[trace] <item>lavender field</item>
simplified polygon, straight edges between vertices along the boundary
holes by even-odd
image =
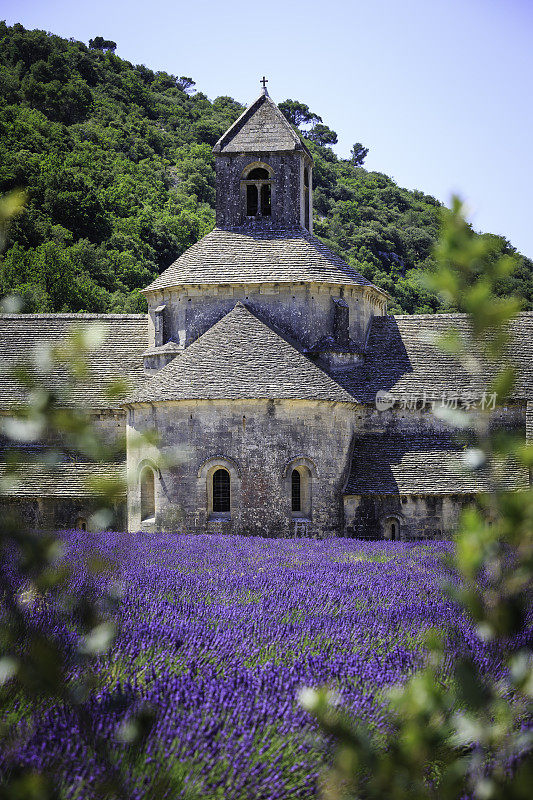
[[[313,798],[323,754],[315,726],[296,701],[299,688],[330,684],[358,718],[368,720],[385,734],[382,689],[403,680],[423,661],[422,638],[426,629],[435,626],[447,630],[450,664],[458,652],[467,652],[486,669],[498,670],[497,661],[477,639],[471,625],[439,588],[444,574],[440,559],[451,545],[442,543],[363,542],[339,539],[324,541],[112,533],[93,535],[78,532],[67,537],[74,562],[92,547],[109,556],[117,563],[115,576],[123,591],[118,613],[119,634],[109,653],[99,657],[97,688],[86,703],[85,713],[94,728],[110,739],[144,701],[158,710],[157,721],[136,768],[135,780],[139,799],[145,784],[163,763],[208,798]],[[98,774],[98,765],[82,743],[72,714],[59,706],[41,709],[32,722],[31,734],[21,754],[22,761],[41,768],[58,760],[66,765],[64,795],[79,797]],[[30,722],[27,710],[13,708],[26,731]]]

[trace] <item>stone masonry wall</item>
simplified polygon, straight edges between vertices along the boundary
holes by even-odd
[[[98,500],[90,497],[85,489],[77,497],[73,497],[72,487],[60,484],[47,478],[45,482],[41,481],[38,485],[27,486],[17,490],[17,495],[0,498],[0,520],[3,516],[15,514],[24,524],[33,529],[72,529],[81,518],[88,522],[94,511],[100,507]],[[121,409],[101,409],[97,411],[88,411],[95,431],[105,444],[123,444],[117,451],[117,462],[125,463],[126,413]],[[127,526],[126,502],[116,504],[113,518],[109,526],[118,529],[123,529]],[[48,446],[55,444],[49,441]]]
[[[100,437],[108,444],[122,441],[125,446],[126,424],[126,412],[122,409],[118,409],[112,410],[106,409],[102,409],[98,411],[87,411],[92,421],[96,434]]]
[[[301,153],[268,153],[237,155],[216,155],[216,166],[217,197],[216,202],[216,223],[218,227],[234,228],[246,224],[245,206],[241,190],[241,178],[246,167],[255,162],[267,164],[273,169],[272,198],[272,216],[262,220],[261,225],[276,228],[299,227],[301,218],[301,212],[304,159],[310,160]]]
[[[395,495],[391,494],[381,495],[348,496],[344,497],[344,512],[345,522],[344,535],[351,538],[372,539],[384,539],[390,537],[386,520],[396,519],[399,526],[399,538],[403,540],[430,539],[442,539],[449,538],[456,526],[460,512],[473,498],[469,495]]]
[[[308,401],[235,400],[231,401],[184,401],[149,407],[139,405],[129,412],[128,429],[130,437],[136,431],[157,428],[163,444],[158,451],[153,447],[128,455],[128,467],[136,476],[145,464],[158,464],[160,457],[176,460],[175,466],[156,470],[156,517],[153,525],[142,525],[140,515],[140,488],[138,479],[129,496],[129,530],[174,529],[193,533],[214,532],[278,537],[294,535],[295,521],[291,509],[290,477],[293,466],[303,465],[309,471],[312,497],[310,518],[297,521],[309,536],[325,537],[338,535],[342,530],[342,487],[345,480],[352,433],[350,405]],[[232,479],[232,505],[230,517],[209,514],[207,483],[216,466],[227,467]]]
[[[175,290],[157,294],[149,299],[149,344],[154,345],[154,324],[155,308],[165,304],[164,320],[165,338],[173,340],[185,347],[201,335],[232,309],[239,300],[260,317],[286,335],[295,339],[306,347],[311,347],[320,338],[334,335],[334,299],[342,296],[349,307],[349,327],[350,337],[363,347],[374,310],[370,302],[359,288],[302,283],[298,284],[272,284],[247,286],[191,287],[186,290]]]
[[[189,401],[139,406],[129,411],[128,430],[130,436],[137,430],[156,429],[161,437],[161,448],[128,453],[128,469],[137,476],[144,464],[158,465],[161,457],[175,462],[174,466],[163,466],[156,476],[156,518],[145,526],[140,519],[140,488],[138,479],[129,497],[129,530],[175,529],[192,533],[213,532],[269,536],[291,536],[295,534],[295,520],[290,509],[290,463],[308,465],[311,475],[312,513],[305,529],[307,535],[318,536],[344,535],[360,538],[383,538],[388,536],[387,520],[396,519],[403,539],[446,538],[452,534],[462,507],[471,500],[472,494],[439,489],[439,470],[431,480],[435,490],[423,493],[415,489],[419,479],[408,474],[406,478],[415,482],[391,492],[343,495],[352,457],[360,437],[376,432],[397,433],[414,437],[423,432],[437,443],[445,427],[428,412],[393,409],[381,412],[370,406],[300,401],[235,400],[231,401]],[[212,471],[218,466],[228,469],[232,479],[232,511],[230,517],[209,514],[207,486]],[[525,427],[525,407],[518,405],[498,410],[495,417],[510,427]],[[421,451],[420,469],[428,471]],[[361,467],[371,469],[370,462]]]
[[[397,519],[401,539],[436,539],[449,538],[456,527],[461,510],[472,501],[474,494],[442,490],[441,478],[438,468],[433,476],[434,492],[417,492],[414,486],[399,486],[397,493],[381,493],[377,490],[364,494],[344,495],[344,536],[356,538],[370,539],[389,538],[387,520]],[[386,437],[400,435],[413,442],[422,434],[435,443],[450,429],[435,417],[429,408],[414,410],[403,409],[398,401],[396,407],[380,412],[370,405],[357,407],[354,413],[354,451],[357,458],[357,443],[361,437],[371,434],[382,434]],[[529,422],[525,403],[516,402],[492,412],[493,423],[526,436],[526,418]],[[421,450],[418,468],[426,474],[428,467]],[[384,475],[376,475],[376,485]],[[420,484],[421,478],[414,477],[414,482]]]

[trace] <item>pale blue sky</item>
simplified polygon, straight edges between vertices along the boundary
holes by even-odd
[[[533,258],[533,0],[322,0],[231,0],[225,3],[212,0],[79,0],[0,0],[0,18],[85,41],[97,35],[117,41],[117,54],[135,63],[194,78],[198,88],[212,98],[228,94],[247,104],[259,93],[259,78],[266,73],[270,95],[278,102],[288,97],[307,103],[339,135],[338,154],[345,157],[356,140],[371,148],[365,166],[391,175],[401,186],[420,189],[446,202],[455,190],[469,202],[475,228],[505,235],[523,253]]]

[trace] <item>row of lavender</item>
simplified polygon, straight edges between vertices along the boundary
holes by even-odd
[[[448,630],[450,660],[465,650],[488,670],[498,670],[497,661],[459,610],[440,590],[444,573],[442,558],[450,544],[370,543],[338,539],[323,541],[105,533],[89,538],[76,532],[67,537],[72,559],[77,563],[92,548],[112,557],[123,596],[118,610],[119,634],[110,651],[99,659],[99,689],[87,700],[85,712],[93,728],[109,740],[116,736],[117,727],[147,701],[158,710],[157,719],[137,769],[138,798],[143,796],[143,784],[164,764],[187,775],[204,797],[245,798],[307,798],[313,795],[321,758],[320,741],[308,717],[295,700],[301,686],[333,685],[353,714],[384,730],[382,689],[402,680],[422,663],[424,630],[434,626]],[[57,759],[69,765],[64,777],[68,795],[84,797],[84,786],[94,780],[99,770],[78,735],[73,717],[65,708],[42,709],[20,758],[40,768]]]

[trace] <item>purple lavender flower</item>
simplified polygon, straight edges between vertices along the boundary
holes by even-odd
[[[321,541],[202,536],[152,535],[105,532],[88,539],[78,531],[66,535],[68,558],[78,566],[89,549],[96,549],[116,562],[116,574],[99,576],[100,590],[112,580],[123,592],[115,613],[119,634],[110,651],[98,658],[98,686],[86,700],[84,711],[95,731],[116,743],[117,753],[126,745],[128,724],[144,703],[157,710],[156,722],[145,745],[144,755],[133,777],[138,799],[161,765],[178,771],[205,796],[223,796],[229,800],[243,798],[308,798],[314,794],[322,757],[322,744],[313,721],[296,701],[300,688],[329,685],[354,715],[385,731],[383,689],[404,680],[424,662],[423,637],[426,629],[437,626],[447,633],[450,665],[458,654],[467,654],[496,676],[502,667],[498,654],[478,638],[469,619],[439,588],[445,575],[440,557],[451,548],[449,543],[364,542],[342,539]],[[57,706],[35,712],[21,710],[19,762],[43,769],[62,764],[66,795],[86,797],[99,774],[99,766],[83,744],[70,710]],[[75,575],[73,590],[86,579],[80,566]],[[56,631],[69,642],[73,631]],[[35,615],[49,613],[36,606]]]

